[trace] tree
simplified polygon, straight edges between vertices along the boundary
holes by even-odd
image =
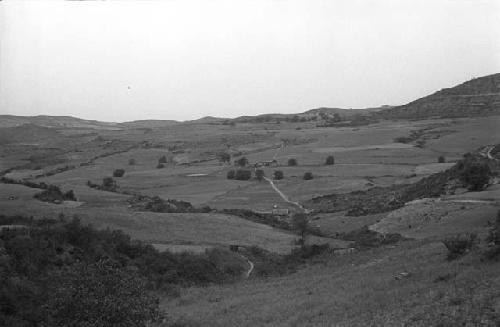
[[[241,167],[245,167],[248,163],[248,159],[246,157],[242,157],[236,161],[236,164]]]
[[[438,159],[438,163],[445,163],[445,157],[443,156],[439,156]]]
[[[158,163],[163,163],[163,164],[167,163],[167,159],[165,155],[164,155],[160,157],[158,161]]]
[[[125,172],[125,170],[123,169],[115,169],[113,172],[113,177],[123,177]]]
[[[279,170],[275,170],[277,171],[274,171],[274,179],[276,180],[280,180],[284,178],[284,174],[283,171]]]
[[[262,181],[263,180],[265,175],[264,170],[260,169],[257,169],[255,172],[255,177],[258,181]]]
[[[305,174],[304,172],[303,179],[306,180],[312,180],[313,178],[313,174],[310,172],[306,172]]]
[[[128,164],[131,165],[135,165],[136,164],[136,160],[133,158],[132,158],[128,160]]]
[[[462,180],[468,185],[469,190],[476,191],[481,191],[489,181],[491,175],[491,171],[489,167],[486,163],[472,162],[474,163],[465,163],[461,176]]]
[[[224,163],[229,163],[231,158],[231,155],[229,153],[225,152],[221,152],[217,154],[217,159],[218,157],[219,162]]]
[[[227,173],[227,179],[234,179],[235,177],[236,171],[234,170],[229,170]]]
[[[235,179],[238,180],[249,180],[251,177],[251,171],[249,170],[242,169],[238,169],[235,174]]]
[[[155,167],[158,169],[166,168],[164,167],[166,166],[162,163],[157,163],[159,164]]]
[[[104,177],[102,183],[102,189],[104,190],[111,191],[115,191],[117,186],[115,180],[111,177]]]
[[[335,162],[334,157],[333,155],[329,155],[326,159],[325,165],[326,164],[327,165],[334,165]]]
[[[296,213],[292,218],[292,226],[293,228],[300,236],[301,237],[299,241],[302,246],[306,245],[305,244],[307,234],[310,228],[309,223],[309,221],[307,215],[303,213]]]
[[[292,158],[288,159],[288,166],[297,166],[297,164],[298,164],[296,159],[295,158]]]

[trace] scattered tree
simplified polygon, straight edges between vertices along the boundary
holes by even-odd
[[[496,220],[492,227],[486,240],[488,243],[488,248],[486,252],[485,253],[485,257],[490,260],[496,258],[500,255],[500,209],[497,213],[497,215]]]
[[[252,175],[250,170],[242,169],[238,169],[235,174],[235,178],[233,179],[240,180],[250,180]]]
[[[288,166],[297,166],[297,164],[298,164],[296,159],[295,158],[292,158],[288,159]]]
[[[246,157],[242,157],[237,160],[236,159],[236,164],[241,167],[244,167],[248,165],[248,159]]]
[[[312,180],[313,178],[313,174],[310,172],[306,172],[305,174],[304,172],[303,179],[306,180]]]
[[[115,180],[111,177],[104,177],[102,181],[102,189],[108,191],[116,191],[116,189],[117,185]]]
[[[491,175],[491,171],[489,167],[486,163],[474,162],[472,163],[466,163],[462,172],[461,177],[464,182],[468,185],[469,190],[474,191],[480,191],[484,189],[485,185],[487,185],[489,181]]]
[[[234,170],[229,170],[227,173],[227,179],[234,179],[235,177],[236,171]]]
[[[335,156],[331,155],[327,157],[326,160],[325,164],[328,165],[334,165],[335,161],[334,162],[334,157]]]
[[[125,170],[123,169],[115,169],[113,172],[113,177],[123,177],[125,172]]]
[[[280,180],[284,178],[284,174],[283,171],[279,170],[275,170],[277,171],[274,171],[274,177],[272,177],[276,180]]]
[[[306,237],[309,230],[310,229],[309,222],[307,215],[303,213],[296,213],[292,218],[292,226],[296,232],[300,235],[300,239],[299,242],[302,247],[305,245]]]
[[[255,172],[255,177],[258,181],[262,181],[263,180],[265,175],[264,170],[260,169],[257,169]]]
[[[453,237],[446,238],[442,241],[448,250],[447,260],[453,260],[463,255],[470,250],[475,247],[478,242],[477,235],[473,233],[469,233],[467,234],[460,234]]]
[[[225,152],[221,152],[217,154],[217,159],[218,157],[219,162],[224,163],[230,163],[231,157],[231,155],[229,153]]]
[[[438,159],[438,163],[445,163],[445,157],[443,156],[439,156]]]

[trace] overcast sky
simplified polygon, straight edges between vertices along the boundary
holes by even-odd
[[[195,119],[207,115],[229,117],[275,112],[292,113],[323,106],[328,107],[356,108],[403,104],[438,90],[476,77],[500,72],[500,1],[462,0],[326,1],[262,1],[256,0],[202,1],[25,1],[0,1],[0,114],[31,115],[67,115],[107,121],[123,121],[141,119]]]

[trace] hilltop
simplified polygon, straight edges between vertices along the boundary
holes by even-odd
[[[496,115],[500,114],[500,73],[473,79],[451,88],[445,88],[430,95],[419,99],[404,105],[386,109],[378,112],[376,116],[385,119],[425,119],[435,117],[468,117],[475,116]]]

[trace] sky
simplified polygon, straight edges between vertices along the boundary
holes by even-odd
[[[472,78],[500,72],[500,0],[376,0],[371,1],[343,0],[330,1],[312,0],[240,0],[92,1],[27,1],[5,0],[0,2],[0,114],[27,115],[67,115],[105,121],[126,121],[144,119],[190,120],[206,116],[229,117],[267,113],[296,113],[319,107],[360,108],[404,104],[443,88],[456,85]]]

